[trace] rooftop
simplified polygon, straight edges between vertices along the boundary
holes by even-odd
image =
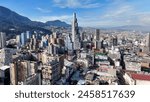
[[[131,76],[133,79],[138,80],[143,80],[150,81],[150,75],[140,74],[132,73]]]
[[[9,66],[2,66],[1,68],[0,66],[0,70],[5,70],[11,67]]]

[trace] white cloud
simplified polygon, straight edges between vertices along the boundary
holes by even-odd
[[[115,24],[116,26],[125,25],[150,25],[150,12],[146,12],[138,11],[137,8],[133,7],[135,6],[127,5],[120,5],[117,7],[112,8],[114,9],[110,9],[106,12],[105,13],[104,15],[100,17],[102,20],[107,22],[107,20],[110,21],[110,25]]]
[[[122,13],[120,11],[119,15],[116,14],[114,17],[114,15],[112,16],[106,17],[108,18],[103,18],[98,16],[92,17],[90,15],[86,16],[79,16],[77,17],[79,25],[79,26],[88,27],[110,27],[114,26],[131,25],[150,25],[150,12],[145,13],[143,12],[135,13],[131,14],[133,13],[128,14],[128,13],[123,14],[123,11]],[[71,24],[72,20],[72,15],[63,15],[59,16],[44,16],[37,18],[39,19],[35,19],[33,20],[45,22],[48,21],[59,20],[64,21],[69,24]],[[121,16],[120,14],[120,13],[121,13]]]
[[[107,5],[103,11],[105,12],[97,12],[98,10],[95,12],[90,12],[86,11],[86,14],[84,11],[83,14],[79,14],[82,15],[77,17],[78,19],[79,26],[81,26],[88,27],[86,26],[93,27],[106,27],[128,25],[150,25],[150,12],[144,12],[140,11],[140,9],[135,6],[125,2],[127,1],[125,0],[109,0],[114,2],[111,2],[113,3]],[[93,8],[100,7],[101,4],[100,3],[92,2],[96,0],[79,0],[52,0],[55,2],[55,6],[57,6],[63,8]],[[47,21],[58,20],[64,21],[70,24],[71,24],[72,20],[72,15],[68,14],[69,15],[53,16],[44,16],[37,18],[39,19],[33,19],[35,20],[45,22]],[[116,2],[117,1],[119,2]]]
[[[134,16],[137,16],[139,24],[142,25],[150,25],[150,12],[141,12],[143,13],[139,13]]]
[[[101,6],[101,4],[93,1],[96,1],[94,0],[53,0],[56,6],[60,7],[61,8],[96,8]]]
[[[109,10],[107,10],[109,11],[105,13],[104,16],[101,17],[106,18],[116,18],[120,17],[131,14],[132,13],[133,7],[128,5],[123,5],[125,6],[116,7],[115,9]]]
[[[52,10],[46,9],[42,9],[44,8],[37,7],[36,9],[41,12],[44,13],[50,13],[51,11]]]

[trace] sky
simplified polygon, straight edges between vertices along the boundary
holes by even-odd
[[[150,25],[150,0],[0,0],[0,6],[3,6],[8,8],[20,14],[29,18],[34,21],[39,21],[44,22],[54,20],[61,20],[71,24],[73,12],[77,13],[78,22],[80,26],[89,27],[111,27],[129,25]]]

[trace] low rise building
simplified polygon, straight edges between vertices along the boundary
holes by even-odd
[[[132,85],[150,85],[150,74],[140,73],[125,73],[124,77],[127,84]]]

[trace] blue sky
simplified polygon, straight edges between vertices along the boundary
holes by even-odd
[[[24,16],[26,16],[32,20],[36,21],[40,21],[44,22],[58,19],[66,22],[70,24],[72,19],[72,13],[75,12],[77,13],[78,21],[80,26],[91,27],[110,27],[114,26],[133,25],[150,25],[150,0],[0,0],[0,5],[9,8],[14,11]]]

